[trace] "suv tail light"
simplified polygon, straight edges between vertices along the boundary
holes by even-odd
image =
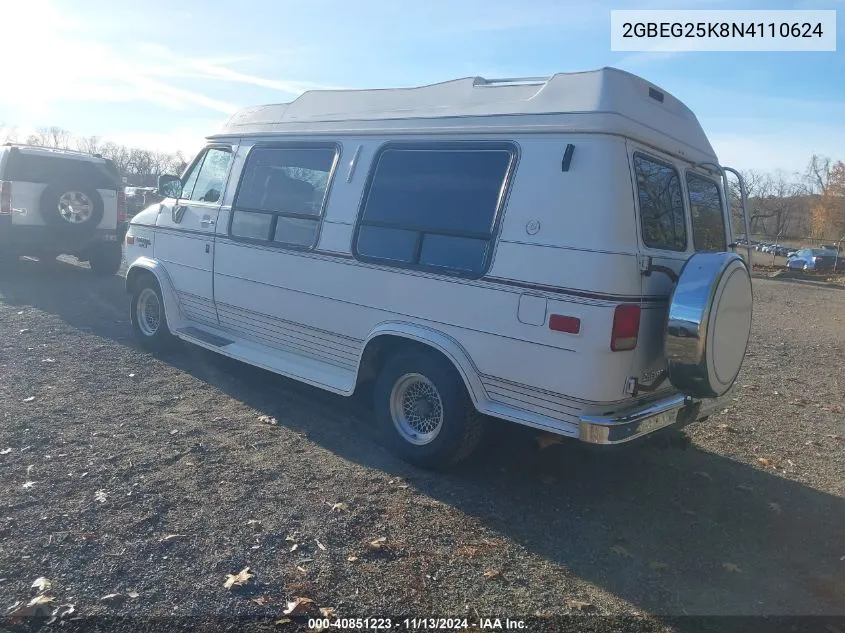
[[[122,223],[126,221],[126,196],[124,188],[119,188],[117,195],[117,222]]]
[[[11,202],[11,189],[12,183],[9,181],[0,182],[0,215],[11,215],[12,211]]]
[[[610,346],[612,351],[622,351],[633,350],[637,344],[641,310],[639,305],[629,304],[623,304],[617,306],[614,313],[612,333]]]

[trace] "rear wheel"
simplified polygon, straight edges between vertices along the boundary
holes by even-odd
[[[121,243],[107,242],[93,246],[89,256],[89,263],[92,270],[97,276],[110,276],[116,274],[122,263],[123,256]]]
[[[148,277],[137,283],[131,295],[130,308],[130,315],[134,334],[142,346],[153,351],[161,351],[173,345],[174,338],[170,332],[167,324],[163,299],[157,283]]]
[[[440,469],[457,463],[469,456],[478,445],[482,434],[481,416],[474,408],[461,378],[451,363],[443,357],[433,352],[413,350],[399,353],[387,362],[377,378],[374,391],[374,407],[377,421],[383,436],[391,449],[403,459],[423,468]]]

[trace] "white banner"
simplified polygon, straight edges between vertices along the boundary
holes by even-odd
[[[836,10],[612,10],[611,15],[611,51],[663,52],[710,51],[836,51]]]

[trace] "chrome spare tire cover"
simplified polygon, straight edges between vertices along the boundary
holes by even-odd
[[[682,270],[671,297],[665,333],[665,348],[669,381],[680,391],[691,396],[703,398],[721,396],[731,388],[741,368],[750,334],[752,314],[752,291],[749,271],[743,259],[735,253],[697,253],[689,259]]]

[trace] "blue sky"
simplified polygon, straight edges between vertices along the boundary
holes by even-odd
[[[324,87],[369,88],[417,85],[466,76],[531,76],[615,66],[642,76],[680,98],[695,111],[723,163],[745,169],[801,171],[813,152],[845,160],[845,49],[838,29],[837,52],[773,53],[638,53],[610,52],[610,9],[713,8],[774,9],[838,9],[845,14],[845,0],[807,0],[734,3],[728,0],[681,0],[646,3],[642,0],[427,0],[415,2],[380,0],[282,0],[198,1],[158,0],[104,4],[96,0],[3,0],[3,48],[17,53],[11,65],[5,62],[0,100],[0,122],[27,131],[43,125],[59,125],[81,135],[96,135],[119,142],[191,153],[239,106],[288,101],[305,89]]]

